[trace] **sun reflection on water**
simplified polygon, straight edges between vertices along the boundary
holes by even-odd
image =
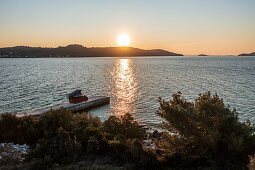
[[[114,115],[122,115],[126,113],[134,113],[135,111],[134,103],[135,99],[136,89],[137,84],[136,84],[134,75],[131,65],[130,67],[130,62],[132,62],[128,59],[120,59],[116,60],[115,66],[113,70],[112,75],[114,86],[113,93],[115,100],[114,104],[110,107],[112,107],[112,111]]]

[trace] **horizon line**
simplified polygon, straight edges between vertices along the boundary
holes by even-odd
[[[60,46],[62,45],[56,46],[34,46],[24,45],[8,46],[0,46],[0,48],[8,48],[19,47],[23,47],[40,48],[51,48],[66,47],[72,45],[78,45],[82,46],[86,48],[135,48],[145,50],[164,50],[169,52],[173,52],[174,51],[165,50],[167,49],[157,48],[149,48],[151,49],[146,48],[142,48],[131,46],[85,46],[82,44],[73,43],[71,44],[66,45]],[[245,54],[254,53],[252,52],[243,52],[239,54],[214,54],[204,53],[190,54],[186,54],[180,53],[184,56],[196,56],[204,54],[208,56],[237,56],[241,54]],[[177,53],[179,53],[178,51]]]

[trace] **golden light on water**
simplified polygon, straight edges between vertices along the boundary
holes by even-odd
[[[113,96],[114,95],[116,100],[115,103],[112,107],[112,109],[115,115],[122,115],[126,113],[131,113],[134,111],[134,107],[135,108],[133,104],[135,99],[136,88],[136,84],[132,67],[130,67],[130,60],[128,59],[118,59],[115,64],[115,68],[112,73],[112,75],[115,87]]]

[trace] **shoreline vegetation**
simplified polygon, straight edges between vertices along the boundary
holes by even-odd
[[[60,46],[56,48],[31,47],[25,46],[8,47],[4,48],[0,48],[0,58],[39,58],[62,57],[112,57],[123,56],[127,57],[138,56],[183,56],[182,54],[178,54],[173,52],[165,51],[167,50],[157,49],[147,50],[131,47],[94,47],[88,48],[81,45],[76,44],[72,44],[64,47]]]
[[[238,114],[235,109],[231,111],[217,94],[213,95],[209,92],[199,95],[194,102],[187,101],[180,91],[172,95],[172,100],[168,101],[159,98],[160,107],[155,114],[164,119],[160,124],[162,132],[155,131],[152,133],[146,132],[146,129],[138,124],[129,113],[121,116],[110,116],[106,121],[102,122],[99,118],[88,113],[73,113],[69,112],[63,108],[59,110],[49,112],[37,118],[31,116],[27,116],[19,118],[13,114],[5,113],[0,115],[0,143],[6,143],[0,145],[1,152],[9,153],[10,143],[21,145],[27,149],[23,155],[17,154],[9,154],[1,155],[0,164],[0,169],[187,169],[255,169],[255,159],[253,156],[255,153],[255,128],[249,121],[243,122],[239,121]]]

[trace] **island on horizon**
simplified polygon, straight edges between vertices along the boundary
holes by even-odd
[[[31,47],[27,46],[18,46],[12,47],[0,48],[0,58],[36,58],[59,57],[112,57],[123,56],[127,57],[136,56],[182,56],[184,55],[172,52],[170,52],[165,50],[159,49],[146,50],[132,47],[94,47],[88,48],[81,45],[75,44],[71,44],[73,45],[63,46],[65,47],[60,46],[56,48]]]
[[[197,55],[200,56],[209,56],[205,54],[199,54],[201,55]]]
[[[255,56],[255,52],[251,52],[253,53],[244,53],[237,55],[240,56]]]

